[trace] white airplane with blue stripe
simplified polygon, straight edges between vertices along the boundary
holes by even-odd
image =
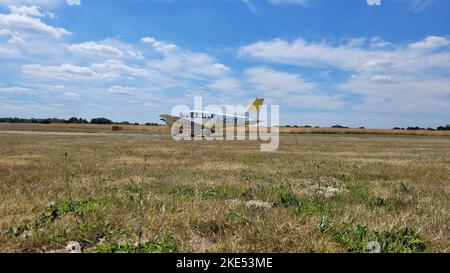
[[[215,133],[217,124],[221,124],[222,128],[232,125],[239,125],[250,126],[260,124],[259,113],[264,103],[264,99],[258,98],[249,105],[245,111],[244,115],[220,113],[219,112],[199,111],[191,111],[187,113],[182,113],[178,116],[170,115],[160,115],[161,120],[165,122],[171,129],[171,135],[176,136],[183,133],[186,128],[191,132],[191,136],[200,135],[210,135]]]

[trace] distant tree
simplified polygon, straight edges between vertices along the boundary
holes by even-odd
[[[437,130],[442,131],[450,131],[450,124],[449,124],[445,126],[439,126],[437,129]]]
[[[101,118],[97,118],[91,119],[91,124],[111,124],[114,123],[110,120],[106,118],[102,117]]]
[[[407,130],[426,130],[423,128],[421,128],[417,126],[415,127],[408,127]]]
[[[147,126],[160,126],[160,124],[151,122],[149,122],[144,124]]]
[[[87,121],[83,119],[71,118],[68,120],[56,118],[37,119],[35,118],[26,119],[20,118],[0,118],[0,122],[3,123],[26,123],[41,124],[62,123],[88,123]]]
[[[116,124],[123,125],[131,125],[131,123],[127,121],[123,121],[123,122],[116,123]]]
[[[69,118],[66,122],[66,123],[73,124],[84,124],[88,123],[88,121],[84,119],[80,118],[73,117]]]
[[[89,123],[86,119],[80,118],[78,120],[79,125],[80,124],[85,124]]]
[[[338,128],[343,129],[347,129],[350,127],[347,127],[339,125],[334,125],[330,128]]]

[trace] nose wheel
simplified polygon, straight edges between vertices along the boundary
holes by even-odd
[[[171,131],[171,135],[173,136],[177,136],[183,133],[183,128],[180,128],[172,127]]]

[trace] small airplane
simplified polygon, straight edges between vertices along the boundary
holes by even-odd
[[[244,124],[246,126],[256,125],[260,123],[259,114],[264,103],[264,98],[256,98],[247,108],[243,114],[243,115],[212,112],[204,111],[191,111],[187,113],[182,113],[178,116],[170,115],[160,115],[161,120],[165,122],[171,129],[171,136],[177,136],[184,133],[182,129],[187,128],[191,133],[192,138],[197,135],[205,135],[209,136],[215,133],[216,129],[215,125],[222,123],[224,128],[228,125]]]

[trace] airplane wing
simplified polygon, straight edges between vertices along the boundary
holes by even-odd
[[[206,122],[203,124],[197,123],[187,119],[181,117],[169,115],[161,115],[160,117],[162,121],[163,121],[170,127],[171,127],[176,123],[180,123],[184,125],[188,125],[189,127],[193,125],[200,128],[207,128],[212,129],[212,127]]]

